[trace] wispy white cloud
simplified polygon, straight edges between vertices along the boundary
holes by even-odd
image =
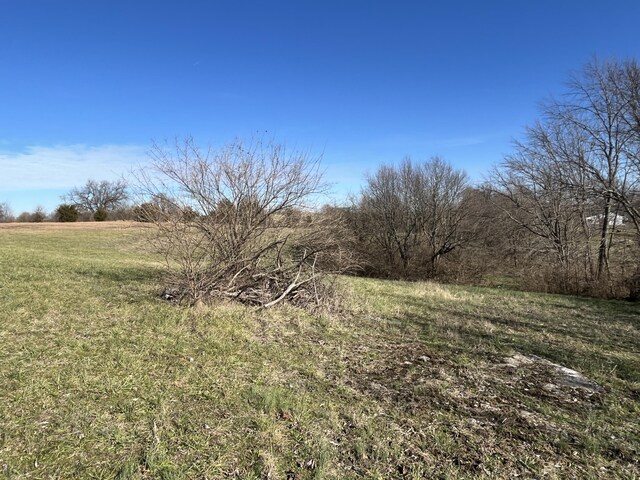
[[[142,164],[147,160],[145,147],[137,145],[100,145],[94,146],[79,144],[76,145],[30,146],[18,152],[3,151],[0,147],[0,190],[52,189],[73,187],[81,184],[90,178],[101,180],[112,180],[124,175],[133,168]]]

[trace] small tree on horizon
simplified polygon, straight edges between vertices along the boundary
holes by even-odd
[[[31,216],[31,217],[30,221],[36,223],[41,223],[45,221],[47,217],[47,215],[46,211],[43,206],[38,206]]]
[[[125,180],[109,181],[98,181],[89,179],[83,187],[79,187],[74,188],[67,194],[62,197],[66,202],[76,206],[79,212],[87,212],[92,213],[95,221],[102,221],[106,220],[109,211],[115,210],[124,206],[129,197]]]
[[[5,202],[1,202],[0,205],[0,222],[9,222],[13,220],[14,218],[10,207],[9,204]]]
[[[438,272],[440,260],[461,246],[465,241],[461,226],[465,213],[465,192],[468,186],[466,173],[453,167],[437,156],[423,162],[412,162],[408,156],[399,166],[383,165],[373,174],[368,176],[360,194],[353,206],[354,217],[352,224],[360,238],[360,244],[365,257],[369,257],[371,266],[376,273],[402,277],[433,276]]]
[[[93,219],[98,222],[105,221],[107,220],[108,216],[108,214],[106,210],[102,208],[99,208],[99,209],[95,211],[93,215]]]
[[[60,204],[56,210],[55,215],[56,219],[60,222],[77,222],[79,214],[77,207],[75,205],[67,204]]]

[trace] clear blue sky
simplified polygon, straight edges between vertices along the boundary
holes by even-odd
[[[235,1],[3,0],[0,10],[0,201],[9,201],[15,213],[40,205],[53,210],[63,192],[89,179],[111,179],[144,160],[151,141],[192,134],[199,143],[220,145],[232,139],[266,131],[278,141],[323,154],[328,179],[335,183],[336,198],[358,190],[364,174],[383,163],[400,161],[406,154],[418,161],[439,154],[477,179],[510,148],[510,143],[537,114],[537,101],[562,91],[568,72],[580,68],[591,56],[640,57],[640,0],[437,1]]]

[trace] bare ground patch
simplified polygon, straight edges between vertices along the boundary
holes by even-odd
[[[379,417],[389,435],[395,435],[402,452],[397,474],[402,477],[416,471],[416,465],[446,465],[459,474],[487,476],[518,476],[527,478],[549,475],[563,475],[571,471],[589,472],[588,460],[577,454],[582,442],[579,426],[567,421],[567,417],[591,415],[602,406],[606,393],[599,385],[589,389],[571,385],[558,375],[559,367],[553,363],[540,360],[524,365],[506,365],[501,358],[475,359],[463,364],[416,341],[391,342],[363,345],[344,354],[341,359],[347,367],[344,375],[336,379],[365,397],[374,400],[380,409]],[[638,466],[632,456],[615,454],[617,447],[611,446],[612,456],[635,472]],[[357,435],[357,429],[352,427],[345,430],[345,436]],[[442,470],[426,468],[426,473],[435,474]],[[604,467],[600,474],[605,475],[607,471]]]

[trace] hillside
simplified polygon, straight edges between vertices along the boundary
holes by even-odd
[[[640,306],[631,303],[477,288],[343,278],[340,313],[312,315],[290,307],[261,311],[230,304],[191,309],[168,304],[158,298],[161,263],[143,248],[146,230],[135,224],[116,222],[103,224],[39,225],[0,228],[0,471],[7,478],[382,478],[632,478],[640,476]],[[589,379],[576,385],[556,365],[576,370]]]

